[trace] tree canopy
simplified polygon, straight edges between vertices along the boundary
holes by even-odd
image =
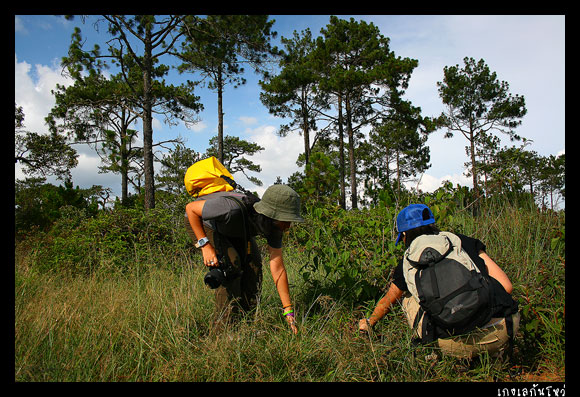
[[[280,39],[282,50],[275,47],[274,20],[265,15],[206,15],[133,16],[103,15],[98,20],[107,27],[103,48],[97,43],[89,50],[79,28],[74,29],[67,57],[62,58],[63,69],[75,80],[71,86],[57,86],[54,91],[55,105],[46,119],[51,131],[48,136],[25,131],[22,110],[15,104],[16,162],[23,163],[25,174],[33,176],[55,175],[62,179],[70,179],[70,170],[77,164],[77,155],[71,144],[88,143],[102,158],[101,172],[115,172],[121,175],[122,201],[128,203],[128,185],[142,195],[145,208],[155,208],[155,189],[164,189],[167,194],[178,194],[180,168],[205,156],[215,155],[232,173],[241,172],[255,185],[262,186],[259,174],[263,170],[253,156],[266,149],[225,130],[223,103],[227,85],[235,88],[245,84],[247,67],[260,74],[260,100],[270,113],[281,120],[277,133],[282,137],[297,131],[304,139],[302,152],[296,160],[305,170],[290,177],[287,182],[300,191],[307,203],[332,200],[345,209],[377,204],[385,191],[401,195],[407,183],[417,181],[430,165],[429,135],[445,127],[446,138],[460,131],[467,140],[468,167],[476,195],[518,194],[525,191],[543,203],[553,204],[554,194],[565,195],[564,156],[542,156],[526,147],[533,143],[516,130],[527,112],[524,96],[510,93],[508,83],[500,80],[483,59],[464,58],[464,65],[445,66],[437,86],[446,111],[440,115],[427,115],[404,96],[419,59],[398,56],[390,49],[390,39],[382,35],[378,27],[363,20],[343,20],[333,15],[315,38],[309,28]],[[166,124],[195,123],[204,105],[196,90],[203,84],[218,94],[218,134],[209,138],[209,147],[203,155],[186,147],[182,138],[167,140],[153,139],[153,114],[161,115]],[[524,143],[522,147],[500,148],[499,134]],[[166,81],[173,69],[188,77],[185,83],[173,85]],[[153,161],[160,161],[162,174],[155,179]],[[156,158],[156,146],[170,150]],[[142,121],[142,130],[137,127],[136,120]]]

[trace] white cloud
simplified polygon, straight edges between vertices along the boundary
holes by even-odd
[[[44,120],[54,105],[56,100],[50,91],[56,88],[56,83],[67,86],[72,85],[72,80],[61,75],[59,66],[34,65],[34,68],[26,62],[19,62],[15,53],[15,102],[18,106],[22,106],[25,116],[24,121],[25,129],[32,132],[41,133],[49,133]],[[100,159],[96,153],[87,147],[78,145],[74,148],[79,152],[78,165],[71,172],[74,184],[83,188],[88,188],[94,185],[110,186],[115,190],[120,190],[120,176],[113,174],[98,174],[98,167],[101,163]],[[15,165],[15,179],[22,179],[26,177],[22,172],[20,164]],[[52,177],[48,177],[47,182],[57,185],[63,183]]]
[[[49,113],[55,103],[55,99],[51,92],[55,88],[57,83],[63,85],[68,86],[72,84],[72,80],[62,75],[58,66],[35,65],[33,70],[30,64],[23,62],[19,62],[15,53],[15,102],[18,106],[22,106],[25,115],[24,124],[27,130],[39,133],[47,132],[47,128],[45,124],[44,119]],[[33,71],[37,78],[33,78]]]
[[[254,125],[258,123],[258,121],[256,117],[254,117],[240,116],[239,119],[244,125]]]
[[[152,119],[152,127],[154,131],[161,130],[163,130],[163,123],[158,119],[154,117]]]
[[[429,174],[423,174],[419,182],[418,187],[421,191],[426,192],[432,192],[436,190],[442,186],[446,181],[450,181],[455,187],[458,184],[462,186],[469,186],[470,188],[473,186],[471,178],[467,177],[463,174],[453,174],[445,175],[441,177],[435,177]],[[405,185],[409,188],[417,188],[417,183],[408,183]]]
[[[19,16],[15,16],[15,32],[21,33],[28,34],[28,32],[22,20]]]
[[[104,187],[109,187],[113,190],[113,194],[120,197],[121,193],[121,178],[120,174],[108,173],[98,173],[98,167],[102,165],[100,157],[96,153],[85,146],[76,146],[77,151],[79,152],[78,165],[71,172],[74,185],[83,188],[89,188],[94,185],[101,185]],[[57,182],[51,182],[57,184]]]
[[[193,124],[189,125],[187,127],[195,132],[201,132],[205,130],[208,126],[204,121],[199,121]]]
[[[98,166],[102,165],[101,161],[97,154],[86,146],[82,146],[76,145],[75,148],[78,153],[78,165],[71,172],[72,179],[74,185],[84,189],[89,188],[94,185],[101,185],[104,187],[110,187],[113,191],[113,196],[121,196],[121,178],[119,174],[107,173],[99,173]],[[22,171],[21,164],[16,164],[15,169],[15,179],[22,180],[27,177]],[[47,182],[58,186],[64,183],[53,176],[48,176],[46,179]]]
[[[261,166],[262,172],[256,175],[263,183],[263,187],[257,187],[249,182],[245,182],[246,179],[241,176],[234,176],[243,179],[240,184],[250,190],[256,190],[260,195],[271,185],[275,182],[279,175],[285,184],[289,176],[301,169],[296,165],[296,161],[304,146],[303,139],[298,133],[291,133],[284,137],[280,137],[276,134],[277,128],[270,125],[265,125],[252,129],[246,129],[245,133],[248,137],[244,139],[257,143],[265,149],[250,158],[252,161]]]

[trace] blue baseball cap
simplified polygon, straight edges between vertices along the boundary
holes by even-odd
[[[397,217],[397,226],[398,236],[395,245],[397,245],[402,238],[402,232],[422,226],[434,223],[435,221],[432,211],[425,204],[411,204],[400,211]]]

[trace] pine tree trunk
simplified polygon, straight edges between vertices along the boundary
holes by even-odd
[[[340,186],[340,204],[341,208],[346,209],[346,203],[345,180],[345,171],[344,148],[344,139],[342,109],[342,96],[338,94],[338,110],[339,144],[339,164]]]
[[[224,164],[223,141],[223,97],[223,87],[221,71],[218,74],[217,84],[218,90],[218,158],[220,163]]]
[[[152,62],[151,55],[152,51],[151,44],[151,28],[148,28],[146,34],[144,62],[145,66],[144,74],[143,113],[143,145],[145,188],[144,205],[145,209],[155,209],[154,169],[153,166],[153,156],[152,141],[153,143],[152,114],[151,79]]]
[[[357,197],[356,182],[356,163],[354,151],[354,137],[352,127],[352,118],[349,98],[347,96],[346,101],[346,111],[347,131],[349,140],[348,144],[349,148],[350,174],[351,190],[351,209],[358,209]]]

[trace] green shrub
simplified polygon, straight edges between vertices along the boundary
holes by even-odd
[[[346,211],[328,204],[306,208],[304,223],[294,225],[285,239],[284,257],[300,329],[298,337],[291,335],[279,312],[279,299],[272,280],[265,276],[259,308],[222,336],[211,333],[212,293],[203,284],[204,269],[184,229],[182,212],[178,209],[116,210],[89,217],[82,209],[60,208],[64,215],[50,229],[17,242],[15,287],[16,305],[16,377],[19,381],[60,380],[109,381],[113,380],[240,381],[467,381],[520,380],[516,375],[549,370],[563,378],[565,365],[565,214],[539,211],[534,207],[493,200],[482,201],[476,212],[464,203],[460,192],[448,187],[434,193],[399,201],[385,195],[375,208]],[[505,270],[514,286],[513,296],[520,304],[521,322],[514,356],[508,363],[494,362],[485,357],[460,374],[450,358],[432,364],[423,358],[432,351],[411,345],[411,335],[398,305],[378,324],[371,339],[359,337],[357,321],[371,310],[386,290],[404,247],[394,246],[396,213],[410,202],[425,202],[433,209],[439,228],[473,236],[484,242],[491,257]]]
[[[385,287],[389,273],[396,266],[401,247],[394,247],[393,228],[394,210],[383,206],[371,210],[345,211],[334,205],[329,205],[322,207],[316,207],[309,210],[305,222],[292,228],[290,239],[299,250],[304,250],[308,258],[301,270],[302,278],[316,288],[326,287],[328,293],[357,301],[363,301],[376,298]]]
[[[95,272],[123,272],[135,266],[142,266],[160,261],[163,262],[163,251],[184,248],[189,244],[182,223],[175,222],[167,210],[157,209],[147,211],[136,209],[116,209],[118,210],[100,212],[97,217],[80,220],[70,217],[62,219],[33,246],[35,268],[41,271],[64,271],[70,274],[89,274]]]

